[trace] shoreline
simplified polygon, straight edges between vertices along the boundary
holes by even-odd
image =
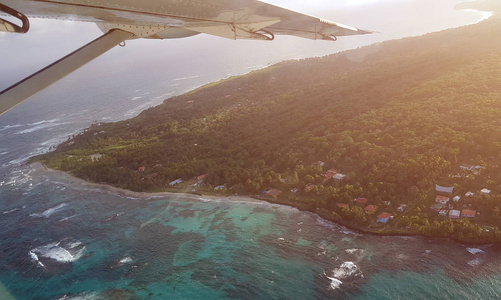
[[[210,195],[192,193],[178,192],[137,192],[117,187],[104,183],[98,183],[87,181],[77,177],[70,173],[63,171],[50,168],[38,162],[28,163],[28,165],[32,167],[35,173],[43,171],[60,175],[66,179],[70,183],[76,183],[76,184],[88,187],[96,187],[106,191],[118,194],[127,197],[133,197],[147,200],[147,198],[167,196],[175,196],[184,200],[191,200],[203,202],[206,200],[213,202],[221,202],[226,201],[238,203],[257,203],[275,205],[292,208],[300,210],[299,208],[289,205],[276,203],[244,195],[233,195],[229,196],[221,195],[216,196]]]
[[[224,202],[264,204],[273,205],[295,209],[299,211],[311,214],[323,220],[336,226],[340,226],[359,234],[365,234],[382,237],[406,237],[419,238],[427,240],[437,240],[448,241],[467,246],[479,246],[500,244],[501,242],[495,243],[491,242],[479,243],[470,243],[463,241],[457,240],[451,237],[433,237],[422,235],[418,233],[410,233],[391,231],[384,232],[378,231],[373,231],[351,225],[341,221],[329,219],[318,212],[283,203],[270,201],[254,197],[250,195],[236,195],[228,196],[222,195],[218,196],[180,192],[137,192],[117,187],[107,184],[90,182],[75,176],[68,172],[52,169],[38,162],[28,163],[35,173],[43,171],[60,175],[66,179],[71,184],[76,184],[89,187],[96,187],[102,190],[114,193],[123,196],[144,199],[165,196],[174,196],[181,199],[179,200],[204,202],[204,199],[209,200],[206,202]]]

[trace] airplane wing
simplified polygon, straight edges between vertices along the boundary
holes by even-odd
[[[29,31],[29,18],[47,18],[89,22],[95,22],[105,34],[101,37],[0,93],[0,115],[4,112],[60,79],[101,54],[127,39],[146,38],[164,39],[186,37],[202,33],[233,39],[273,40],[276,35],[288,35],[317,40],[337,40],[338,36],[356,35],[372,33],[370,32],[294,11],[258,0],[109,0],[105,1],[85,0],[0,0],[0,31],[23,33]],[[2,15],[11,16],[5,20]]]

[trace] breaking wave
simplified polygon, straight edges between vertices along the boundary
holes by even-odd
[[[67,203],[63,203],[49,209],[48,209],[41,213],[36,213],[29,215],[33,217],[38,217],[43,218],[41,217],[47,218],[56,213],[60,211],[66,206],[68,205]]]
[[[480,265],[482,262],[482,260],[478,258],[476,258],[468,262],[467,263],[467,264],[473,267]]]
[[[21,206],[23,207],[18,207],[10,210],[4,211],[2,213],[3,215],[7,215],[12,213],[23,209],[27,207],[25,206]]]
[[[34,248],[29,251],[29,254],[32,260],[36,262],[39,266],[45,267],[45,263],[49,260],[61,263],[69,263],[74,262],[81,258],[85,249],[85,247],[82,242],[71,238],[67,238],[60,241],[56,243],[52,243]]]
[[[481,250],[483,249],[475,248],[466,248],[466,250],[472,254],[485,254],[485,251]]]
[[[58,123],[56,122],[60,120],[58,119],[55,119],[51,120],[46,120],[34,123],[29,124],[26,126],[30,126],[29,128],[16,132],[16,134],[23,134],[30,133],[44,129],[66,124],[67,123]]]
[[[69,296],[71,295],[65,295],[58,299],[59,300],[90,300],[103,299],[103,297],[101,297],[99,293],[95,292],[89,293],[85,292],[77,295]]]
[[[195,79],[199,77],[198,75],[194,75],[196,76],[192,76],[182,77],[174,79],[174,81],[179,81],[191,79]]]
[[[334,269],[331,276],[324,275],[331,281],[330,286],[331,289],[336,289],[340,287],[344,282],[340,280],[348,280],[358,278],[363,278],[363,274],[359,268],[352,262],[347,261],[341,264],[339,268]]]

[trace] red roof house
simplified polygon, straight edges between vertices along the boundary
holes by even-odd
[[[377,208],[376,206],[372,205],[367,205],[369,206],[365,207],[365,212],[369,214],[374,214],[376,212]]]
[[[138,171],[143,172],[145,171],[145,167],[143,166],[141,167],[140,168],[139,166]]]
[[[308,191],[310,191],[316,186],[312,184],[308,184],[306,187],[307,192]]]
[[[450,198],[445,196],[437,195],[436,198],[436,202],[441,204],[446,206],[447,202],[449,202]]]
[[[331,179],[337,174],[337,170],[331,169],[321,175],[325,178],[324,181]]]
[[[379,215],[378,216],[377,222],[380,223],[387,223],[391,217],[391,214],[387,212],[384,212]]]
[[[461,214],[463,217],[467,217],[472,218],[476,216],[476,211],[474,210],[467,209],[463,209]]]
[[[356,198],[355,200],[354,198],[354,202],[358,203],[362,203],[363,204],[367,203],[368,200],[365,198]]]

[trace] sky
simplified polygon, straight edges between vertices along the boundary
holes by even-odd
[[[337,42],[317,41],[279,35],[273,42],[240,40],[236,41],[201,34],[194,37],[172,40],[138,40],[128,41],[125,47],[116,47],[64,79],[56,87],[69,89],[72,84],[88,84],[91,89],[93,81],[107,80],[110,85],[130,85],[120,77],[139,76],[145,80],[152,81],[174,76],[197,76],[202,73],[211,73],[210,81],[242,73],[242,70],[251,71],[284,60],[325,55],[386,40],[418,35],[477,22],[483,15],[478,12],[453,10],[454,6],[462,1],[452,0],[307,0],[268,0],[267,2],[355,27],[375,31],[376,34],[339,38]],[[24,34],[0,33],[0,90],[9,86],[96,38],[102,34],[95,24],[54,20],[32,19],[30,31]]]

